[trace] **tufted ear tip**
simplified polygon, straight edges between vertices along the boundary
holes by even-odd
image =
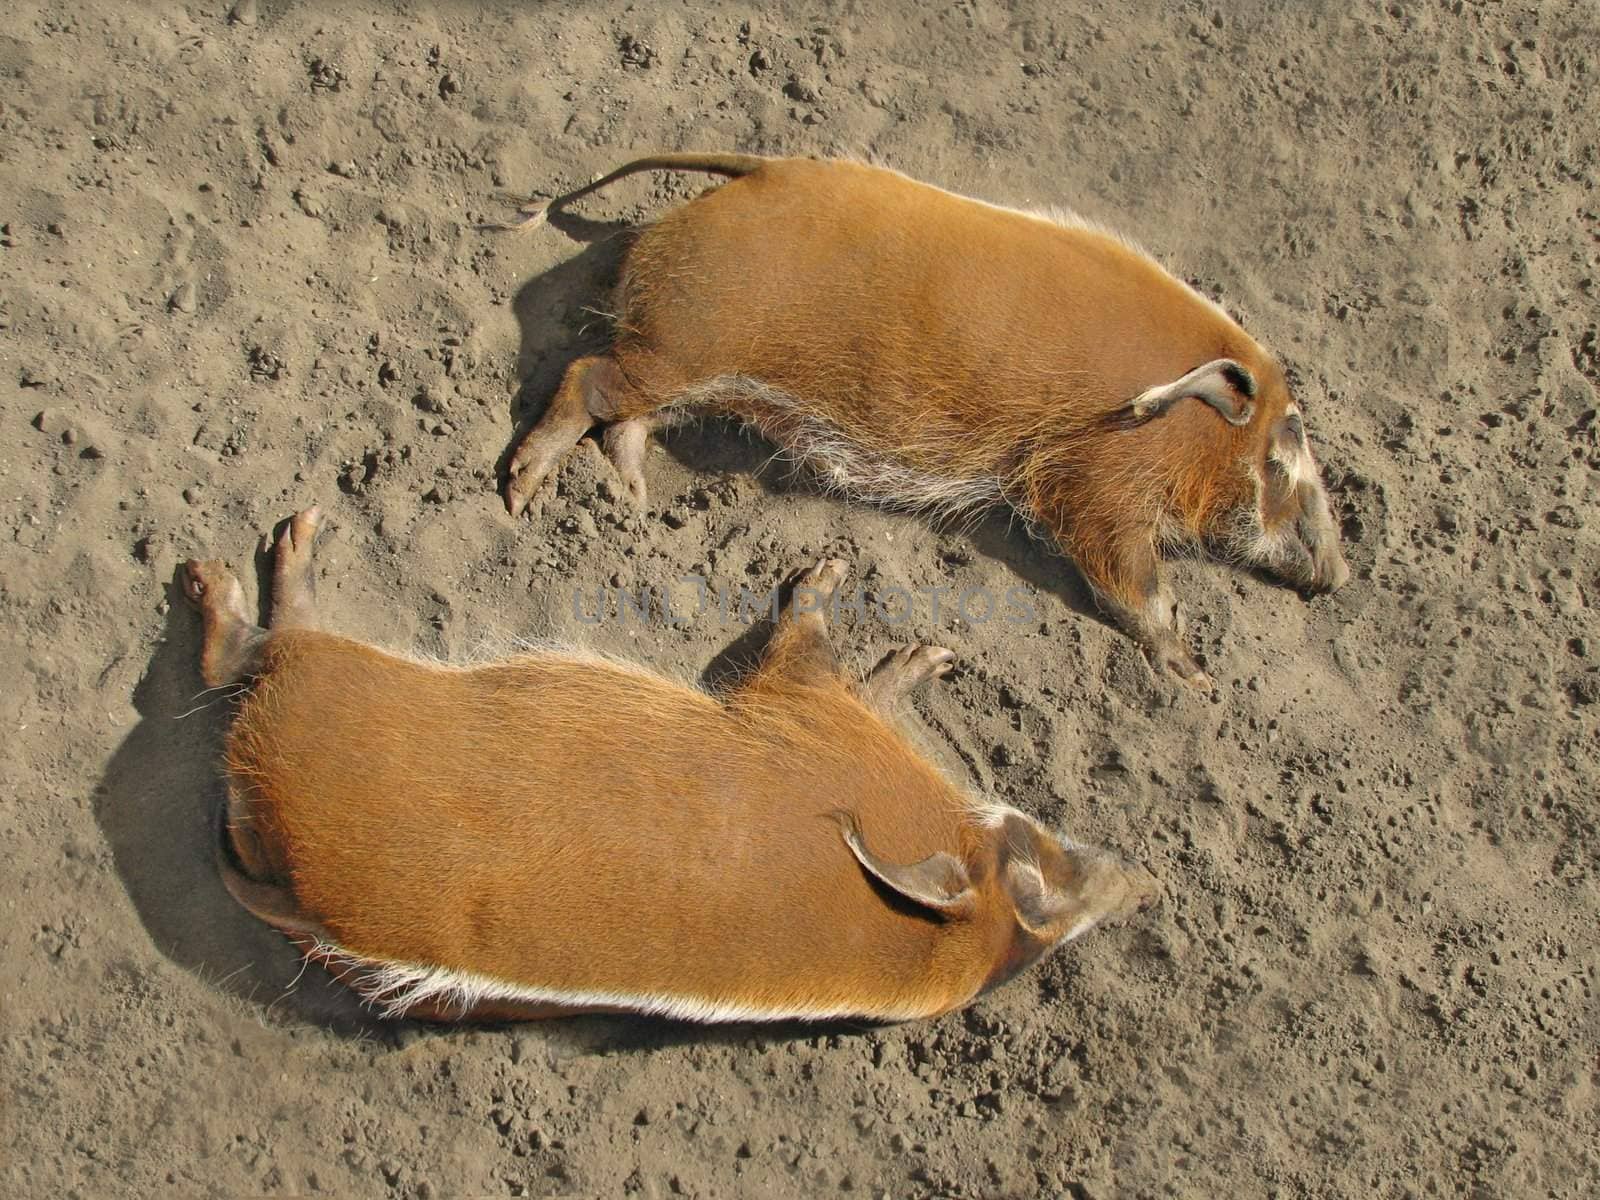
[[[1253,399],[1257,392],[1257,384],[1253,375],[1246,367],[1231,359],[1218,360],[1217,365],[1224,380],[1248,399]]]

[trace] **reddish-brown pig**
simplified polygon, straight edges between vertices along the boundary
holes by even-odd
[[[1071,556],[1102,606],[1143,646],[1153,662],[1203,690],[1212,685],[1180,637],[1175,604],[1157,569],[1162,549],[1192,544],[1310,591],[1336,590],[1349,574],[1303,420],[1278,362],[1219,308],[1118,235],[1075,216],[1015,210],[967,198],[864,163],[722,154],[665,154],[637,160],[574,192],[528,208],[513,229],[538,224],[547,212],[632,173],[648,170],[706,171],[732,179],[642,228],[629,248],[614,303],[615,339],[608,353],[574,361],[545,412],[512,453],[506,497],[513,515],[521,511],[549,472],[594,423],[606,423],[605,446],[635,499],[643,500],[642,454],[649,432],[685,411],[706,410],[737,415],[843,492],[877,502],[947,513],[1007,502]]]
[[[861,1018],[891,1021],[932,1016],[965,1004],[1101,921],[1147,908],[1158,894],[1152,876],[1115,855],[1061,838],[1015,808],[974,799],[928,763],[895,728],[890,709],[908,688],[949,670],[950,652],[920,645],[891,653],[863,685],[847,679],[833,657],[822,614],[845,569],[830,559],[803,575],[757,670],[728,695],[712,695],[623,663],[555,649],[465,668],[401,657],[314,628],[311,545],[320,519],[313,508],[289,520],[274,547],[270,629],[254,625],[238,582],[220,561],[186,563],[181,584],[203,617],[202,674],[209,685],[248,681],[225,744],[229,794],[217,854],[227,887],[246,908],[285,932],[385,1014],[441,1019],[527,1019],[581,1012],[637,1012],[698,1021]]]

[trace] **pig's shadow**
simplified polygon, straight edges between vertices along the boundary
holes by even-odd
[[[305,969],[289,942],[245,912],[224,889],[214,866],[216,821],[223,795],[219,764],[223,726],[231,710],[232,687],[206,692],[198,674],[199,619],[173,583],[164,635],[132,697],[141,719],[113,754],[95,794],[95,815],[132,902],[152,942],[163,955],[210,986],[258,1008],[345,1034],[368,1034],[374,1026],[354,998],[320,970]]]
[[[562,261],[526,282],[513,297],[512,308],[520,332],[516,369],[518,383],[508,413],[515,433],[498,463],[499,478],[504,484],[511,454],[525,432],[542,416],[568,365],[579,357],[603,352],[610,340],[610,322],[603,310],[635,231],[632,225],[589,220],[559,211],[549,216],[548,225],[586,244],[576,256]],[[537,235],[505,234],[510,238]]]
[[[635,231],[633,225],[593,221],[559,210],[548,217],[550,227],[585,244],[577,255],[528,280],[517,292],[512,307],[519,327],[518,386],[509,414],[515,433],[497,467],[503,486],[511,453],[524,432],[542,415],[567,366],[578,357],[603,352],[610,340],[609,320],[598,310],[605,305]],[[817,495],[821,490],[808,469],[785,461],[776,447],[731,419],[706,418],[681,422],[660,439],[665,448],[687,469],[705,475],[732,474],[754,478],[768,496]],[[944,523],[982,554],[1003,564],[1033,589],[1045,594],[1040,619],[1049,617],[1049,597],[1059,598],[1074,612],[1109,625],[1075,566],[1049,543],[1037,537],[1006,507],[973,518],[959,517]]]

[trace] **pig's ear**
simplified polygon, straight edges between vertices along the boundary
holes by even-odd
[[[1001,841],[1002,883],[1020,924],[1031,933],[1042,936],[1068,916],[1073,906],[1071,898],[1049,883],[1041,870],[1040,830],[1033,822],[1019,813],[1006,814],[998,830]]]
[[[1003,877],[1005,890],[1013,905],[1019,922],[1029,932],[1043,937],[1070,913],[1072,906],[1070,899],[1049,886],[1045,881],[1037,865],[1017,858],[1007,864]]]
[[[1103,424],[1109,429],[1131,429],[1159,416],[1183,399],[1193,397],[1213,407],[1230,425],[1243,426],[1249,423],[1255,412],[1256,380],[1249,370],[1235,360],[1223,358],[1203,364],[1172,382],[1150,388],[1128,403],[1102,417]]]
[[[1000,882],[1021,926],[1036,938],[1051,944],[1076,938],[1109,917],[1143,911],[1159,900],[1159,886],[1147,871],[1133,866],[1107,850],[1060,841],[1019,813],[1011,813],[1000,824]]]
[[[965,866],[955,856],[941,851],[915,863],[900,865],[888,863],[866,848],[854,813],[840,811],[833,814],[841,829],[844,841],[862,867],[874,878],[906,899],[948,917],[957,918],[970,915],[976,906],[976,894]]]

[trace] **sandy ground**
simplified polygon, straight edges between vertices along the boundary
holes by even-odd
[[[0,1191],[9,1196],[340,1195],[1588,1197],[1600,1187],[1597,472],[1600,54],[1592,4],[1491,2],[811,5],[251,3],[18,2],[0,35],[0,893]],[[336,628],[399,647],[465,655],[519,636],[570,636],[690,676],[737,657],[750,636],[738,622],[580,624],[572,589],[663,584],[690,570],[761,587],[820,552],[842,553],[873,584],[1036,589],[1039,622],[846,621],[837,637],[857,664],[911,635],[957,648],[962,672],[916,702],[926,739],[974,785],[1147,862],[1169,889],[1161,912],[1073,947],[966,1012],[910,1028],[709,1030],[613,1019],[467,1031],[380,1026],[228,901],[208,863],[222,704],[197,694],[195,621],[170,588],[175,563],[202,552],[251,568],[255,533],[313,499],[328,508],[320,597]],[[1120,226],[1234,310],[1293,366],[1349,545],[1351,586],[1317,602],[1205,563],[1172,568],[1197,645],[1222,686],[1214,703],[1175,693],[1089,607],[1070,567],[1001,518],[964,532],[833,500],[766,464],[771,448],[717,423],[683,430],[649,455],[652,511],[629,517],[593,448],[575,456],[529,520],[512,523],[496,498],[496,461],[573,354],[596,341],[613,243],[560,232],[486,239],[472,223],[506,214],[502,193],[568,187],[641,151],[678,148],[867,153],[942,185],[1011,204],[1065,203]],[[633,180],[584,210],[597,221],[637,220],[696,190],[700,179]]]

